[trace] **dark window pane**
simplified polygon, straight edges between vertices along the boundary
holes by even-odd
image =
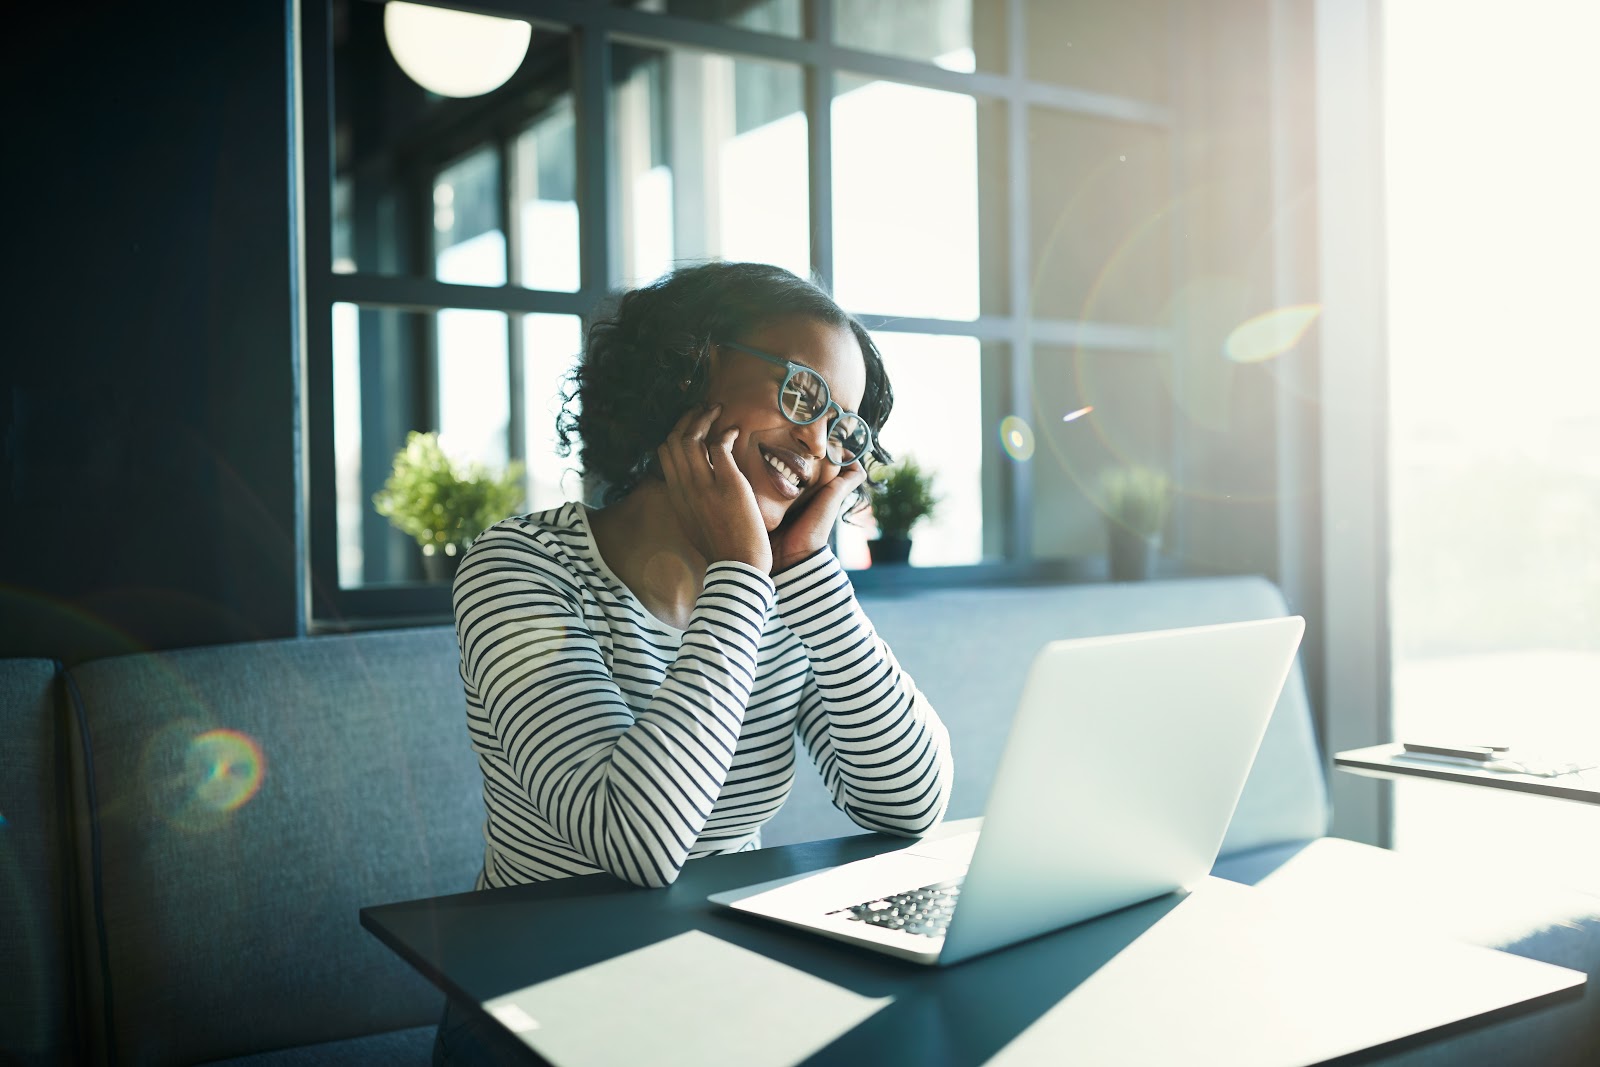
[[[802,0],[612,0],[615,4],[645,11],[726,24],[753,31],[795,37],[803,35]]]
[[[482,149],[447,167],[435,179],[432,187],[435,275],[441,281],[464,284],[504,285],[506,281],[506,240],[501,224],[499,156],[493,149]]]
[[[475,86],[427,77],[427,64],[410,55],[386,23],[386,13],[400,5],[336,0],[334,7],[334,264],[336,271],[419,276],[480,285],[526,284],[570,291],[576,288],[576,201],[572,178],[576,153],[572,111],[571,38],[565,31],[511,19],[484,21],[484,16],[454,11],[427,11],[489,33],[487,42],[456,37],[448,28],[411,44],[432,45],[448,62],[470,58],[459,73],[471,78],[499,62],[499,69]],[[514,198],[524,250],[519,264],[507,264],[502,175],[511,172]],[[422,81],[451,92],[481,90],[504,75],[504,82],[471,96],[457,97],[425,87]],[[535,175],[521,174],[533,138]],[[539,206],[547,203],[562,205],[548,212]],[[527,277],[507,276],[511,266]],[[508,139],[506,130],[528,131]]]
[[[517,283],[528,288],[575,292],[580,286],[579,221],[576,187],[576,126],[571,96],[557,97],[547,112],[528,126],[516,139],[514,163],[516,194],[514,201],[520,240]]]

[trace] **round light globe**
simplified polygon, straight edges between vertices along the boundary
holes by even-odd
[[[532,28],[527,22],[392,0],[384,8],[384,27],[388,46],[401,69],[423,88],[442,96],[462,98],[483,95],[501,86],[518,69],[527,53]]]

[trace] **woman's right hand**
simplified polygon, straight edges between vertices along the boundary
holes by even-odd
[[[770,541],[752,488],[732,457],[731,448],[738,435],[739,427],[727,427],[711,438],[707,436],[721,405],[686,411],[657,451],[666,484],[668,495],[684,531],[709,564],[722,560],[738,560],[769,574],[772,564]]]

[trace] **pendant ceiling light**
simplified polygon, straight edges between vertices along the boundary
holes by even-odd
[[[527,22],[393,0],[385,5],[384,24],[387,43],[398,65],[410,78],[429,91],[447,97],[472,97],[488,93],[503,84],[518,69],[527,53],[532,28]]]

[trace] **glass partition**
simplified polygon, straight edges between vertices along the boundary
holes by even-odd
[[[801,105],[803,81],[799,67],[685,50],[618,45],[613,48],[612,133],[611,167],[617,196],[615,229],[611,235],[614,259],[624,285],[647,284],[681,263],[714,258],[771,262],[803,276],[810,274],[807,125]]]
[[[834,0],[834,40],[843,47],[926,61],[953,71],[1003,70],[1006,62],[1000,4],[978,4],[975,12],[973,0],[903,0],[894,4],[877,0]]]
[[[447,59],[469,45],[486,62],[500,36],[526,42],[521,60],[506,68],[504,82],[470,96],[450,96],[423,85],[416,63],[404,65],[383,4],[341,0],[333,5],[333,270],[343,273],[403,275],[481,286],[517,285],[563,291],[578,289],[576,156],[571,35],[566,30],[506,17],[478,26],[490,39],[455,43],[446,32],[436,44]],[[513,262],[507,242],[508,227],[516,227],[522,252]]]
[[[972,320],[996,300],[994,293],[986,293],[981,243],[999,236],[982,232],[979,187],[979,127],[999,120],[994,104],[981,105],[969,95],[841,74],[832,106],[833,228],[836,297],[850,309],[866,313]]]

